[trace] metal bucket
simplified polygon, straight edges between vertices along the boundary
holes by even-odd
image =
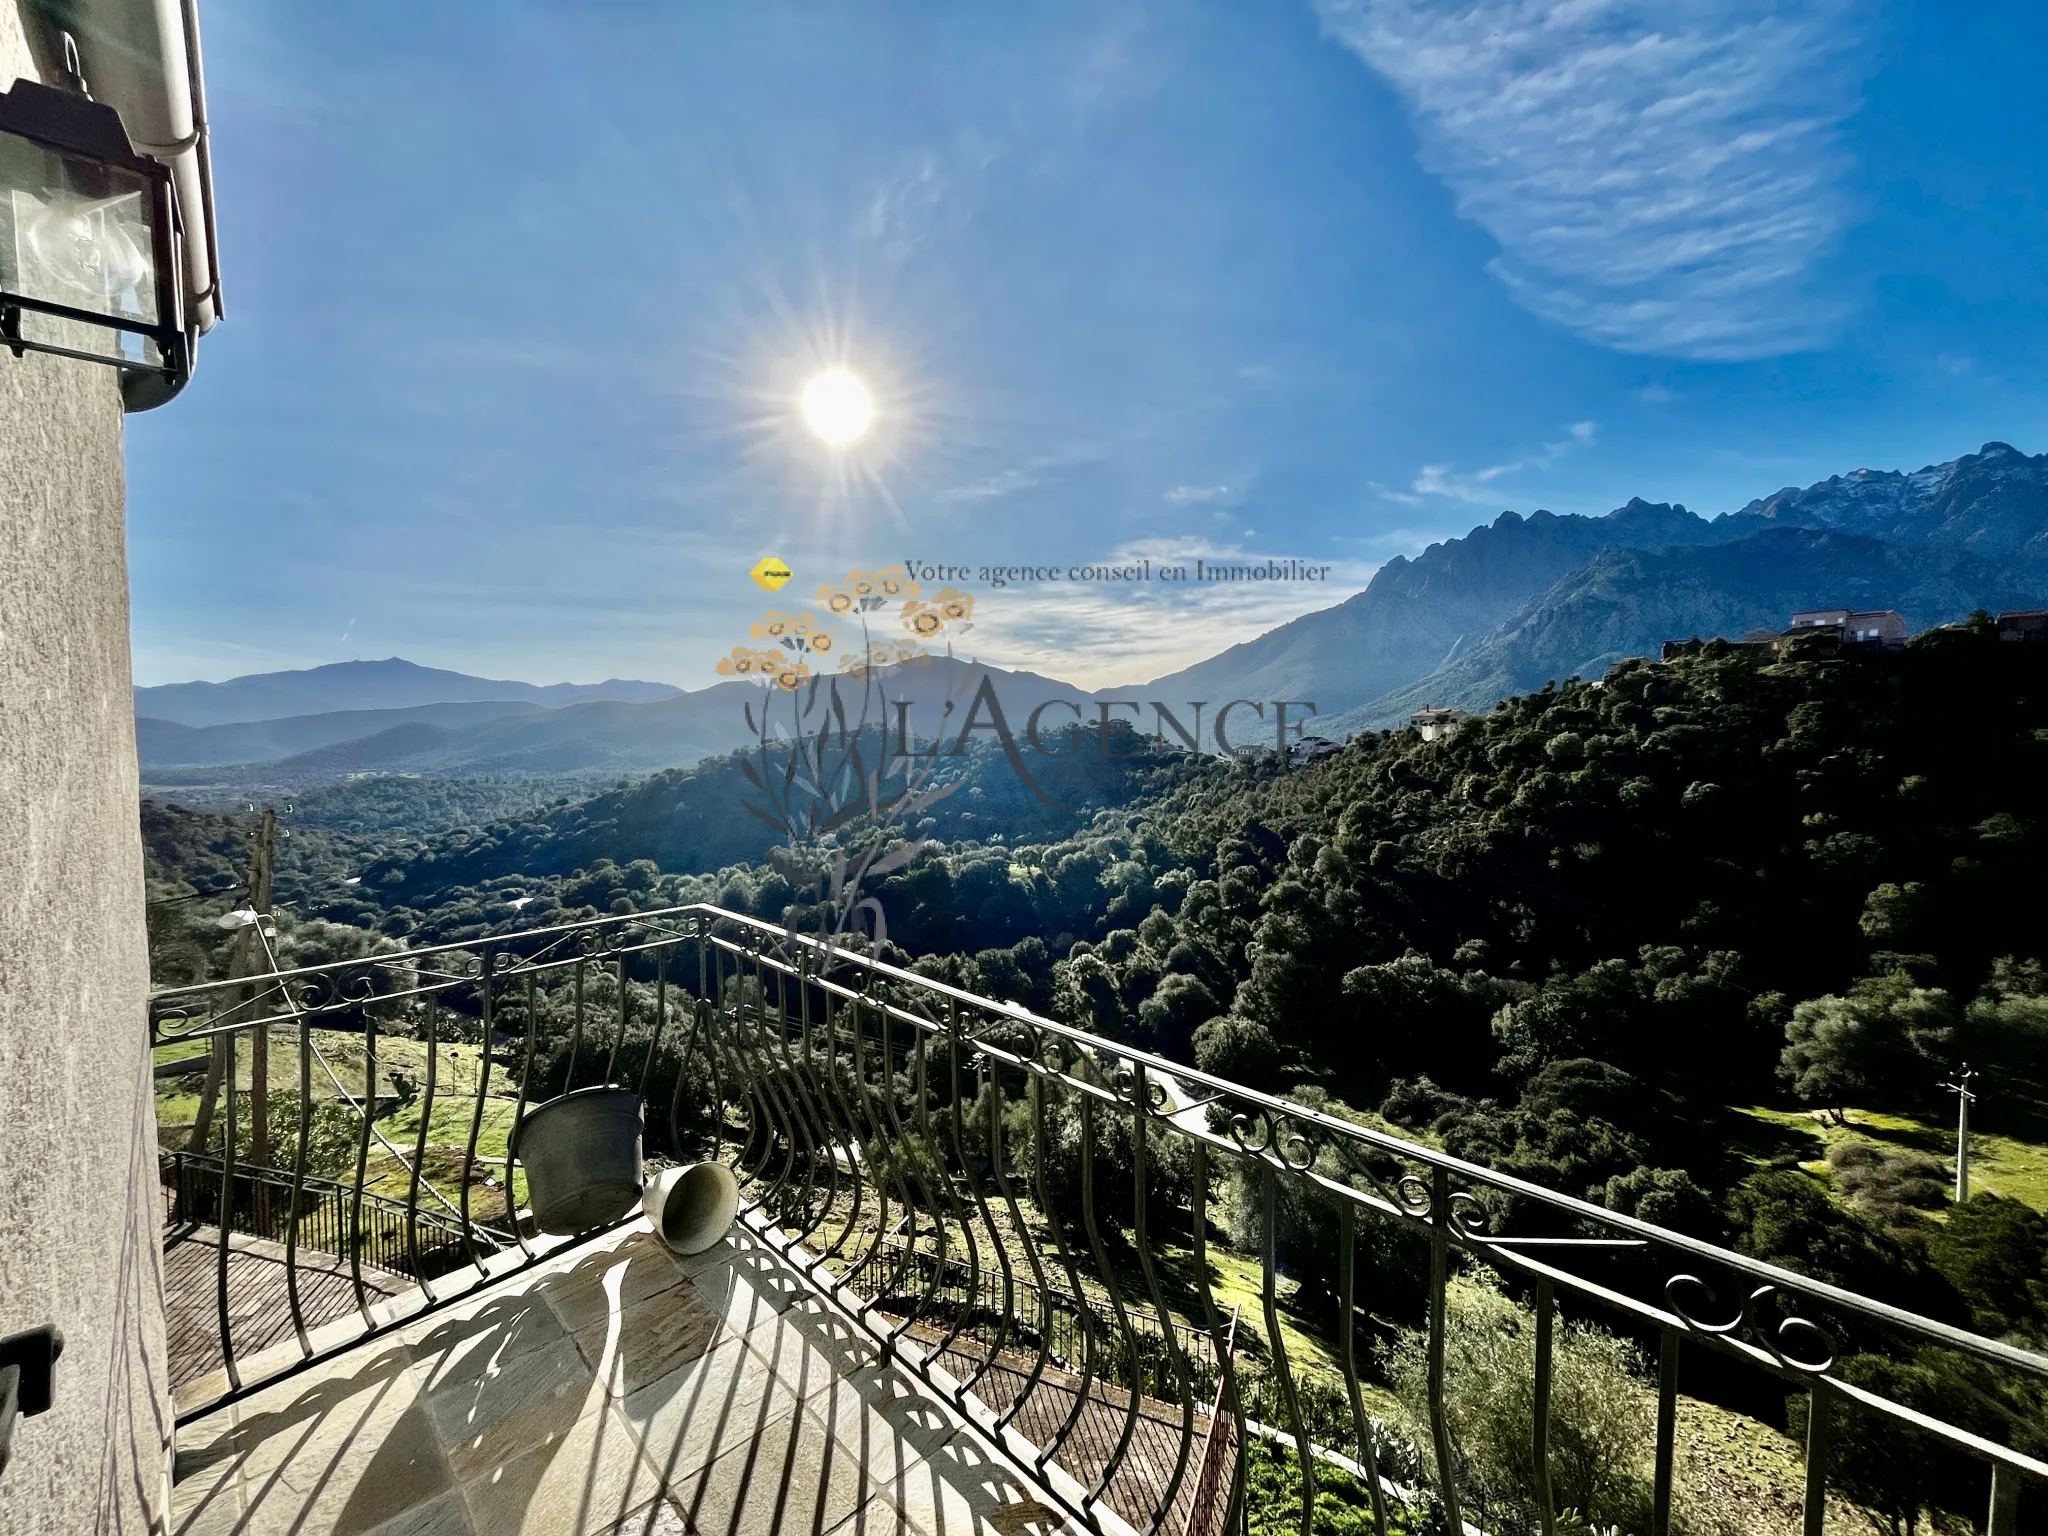
[[[648,1182],[641,1204],[661,1241],[681,1256],[703,1253],[723,1241],[737,1217],[741,1193],[734,1173],[721,1162],[707,1161],[684,1167],[667,1169]]]
[[[634,1091],[618,1087],[594,1086],[558,1096],[530,1110],[518,1129],[512,1151],[526,1171],[529,1202],[540,1231],[563,1236],[600,1227],[623,1216],[640,1201],[642,1193],[641,1105]]]

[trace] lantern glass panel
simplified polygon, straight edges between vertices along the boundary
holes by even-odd
[[[15,296],[57,304],[115,321],[154,326],[162,321],[153,225],[157,207],[150,182],[137,173],[59,151],[14,135],[0,133],[0,288]],[[24,328],[35,318],[38,330],[61,326],[67,343],[78,344],[78,325],[24,311]],[[117,338],[101,335],[88,344],[94,352],[121,345]],[[122,351],[132,352],[141,338],[129,337]]]

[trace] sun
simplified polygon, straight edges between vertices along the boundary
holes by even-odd
[[[812,376],[800,394],[799,404],[805,424],[824,443],[835,449],[848,448],[867,434],[873,422],[875,413],[873,399],[867,387],[854,373],[843,367],[832,367]]]

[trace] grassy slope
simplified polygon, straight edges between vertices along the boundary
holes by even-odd
[[[435,1095],[428,1131],[425,1175],[453,1200],[476,1106],[478,1051],[474,1046],[443,1044],[437,1051]],[[376,1085],[379,1096],[396,1096],[395,1077],[404,1076],[414,1085],[414,1100],[377,1118],[377,1130],[409,1155],[416,1144],[423,1110],[427,1049],[422,1041],[384,1037],[379,1040]],[[487,1221],[502,1215],[502,1196],[483,1182],[501,1180],[509,1135],[516,1112],[517,1086],[501,1071],[493,1071],[478,1137],[472,1211]],[[156,1062],[191,1061],[191,1073],[156,1080],[156,1104],[160,1142],[169,1149],[183,1144],[196,1115],[206,1052],[188,1041],[157,1046]],[[365,1084],[363,1041],[359,1035],[316,1030],[317,1047],[351,1094],[361,1095]],[[404,1200],[410,1180],[407,1165],[373,1142],[366,1172],[367,1191]],[[296,1046],[282,1039],[273,1041],[268,1079],[273,1090],[297,1092],[298,1068]],[[237,1076],[244,1113],[251,1079],[247,1049],[237,1052]],[[314,1064],[314,1099],[329,1100],[339,1096],[331,1078]],[[515,1191],[524,1200],[524,1173],[515,1171]],[[422,1195],[423,1209],[436,1203]]]
[[[1841,1142],[1860,1141],[1891,1149],[1909,1148],[1935,1156],[1953,1168],[1955,1134],[1952,1128],[1934,1126],[1906,1116],[1863,1109],[1846,1110],[1847,1125],[1836,1125],[1816,1112],[1743,1106],[1737,1113],[1798,1141],[1801,1165],[1818,1174],[1826,1174],[1826,1150]],[[2048,1213],[2048,1145],[2010,1135],[1972,1131],[1972,1192],[1988,1192],[2020,1201]]]

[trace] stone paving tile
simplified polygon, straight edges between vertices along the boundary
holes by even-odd
[[[692,1536],[684,1516],[665,1498],[623,1520],[603,1536]]]
[[[660,1490],[654,1475],[642,1457],[634,1428],[606,1401],[560,1435],[464,1483],[461,1489],[473,1529],[491,1536],[589,1536],[615,1530],[628,1515],[653,1503]]]
[[[411,1370],[409,1352],[399,1343],[373,1344],[345,1358],[348,1369],[316,1369],[278,1383],[210,1417],[231,1419],[236,1469],[251,1486],[288,1461],[325,1462],[345,1441],[382,1432],[415,1403],[419,1385]]]
[[[768,1312],[745,1334],[746,1342],[778,1377],[798,1387],[801,1396],[810,1396],[809,1384],[835,1376],[850,1376],[879,1364],[882,1357],[881,1345],[847,1318],[813,1298],[804,1298],[781,1312]]]
[[[206,1536],[214,1530],[233,1530],[245,1536],[308,1532],[358,1536],[452,1490],[454,1481],[419,1400],[419,1387],[402,1345],[369,1346],[345,1371],[310,1372],[278,1384],[181,1431],[174,1527],[184,1536]]]
[[[480,1358],[503,1368],[520,1355],[568,1336],[554,1309],[532,1283],[501,1289],[479,1300],[467,1301],[400,1330],[397,1336],[406,1346],[430,1391],[438,1387],[445,1376],[478,1371]]]
[[[223,1536],[242,1527],[245,1499],[240,1473],[235,1468],[231,1448],[225,1449],[219,1457],[209,1460],[189,1460],[182,1445],[174,1462],[173,1516],[170,1525],[173,1536]]]
[[[960,1417],[894,1366],[875,1366],[848,1376],[837,1377],[808,1404],[809,1410],[824,1421],[836,1438],[885,1480],[937,1450],[966,1430]]]
[[[467,1507],[459,1490],[452,1490],[425,1504],[417,1506],[374,1528],[368,1536],[480,1536],[467,1514]]]
[[[964,1434],[948,1441],[927,1457],[908,1464],[882,1485],[880,1492],[838,1529],[842,1536],[862,1536],[1050,1536],[1061,1531],[1076,1536],[1083,1528],[1043,1500],[1042,1491],[1023,1477],[978,1436]]]
[[[534,1289],[551,1304],[565,1327],[574,1333],[614,1315],[621,1309],[682,1285],[689,1278],[675,1259],[651,1234],[642,1232],[607,1250],[579,1252],[567,1269],[548,1273]]]
[[[249,1503],[248,1536],[319,1531],[334,1536],[360,1536],[450,1492],[455,1485],[424,1408],[415,1403],[386,1423],[366,1416],[356,1430],[312,1453],[292,1458],[262,1480],[244,1479]]]
[[[728,1339],[699,1359],[620,1401],[617,1407],[640,1434],[648,1462],[665,1485],[673,1485],[699,1471],[719,1455],[796,1412],[799,1400],[771,1377],[765,1365],[737,1339]]]
[[[725,1331],[719,1316],[686,1282],[631,1304],[577,1332],[573,1339],[594,1373],[613,1396],[623,1398],[679,1370],[704,1355]]]
[[[841,1526],[877,1493],[876,1481],[852,1453],[836,1442],[820,1419],[806,1413],[781,1419],[668,1489],[667,1497],[682,1513],[695,1536],[773,1536],[779,1532],[808,1536]]]
[[[489,1359],[477,1361],[478,1370],[444,1375],[425,1395],[435,1434],[447,1450],[453,1476],[468,1479],[569,1431],[604,1395],[593,1370],[573,1341],[563,1336],[544,1347],[525,1352],[501,1367]]]
[[[727,1259],[697,1271],[690,1280],[697,1294],[719,1314],[733,1333],[746,1334],[771,1315],[783,1312],[799,1300],[814,1294],[811,1288],[779,1259],[754,1246],[735,1246]]]

